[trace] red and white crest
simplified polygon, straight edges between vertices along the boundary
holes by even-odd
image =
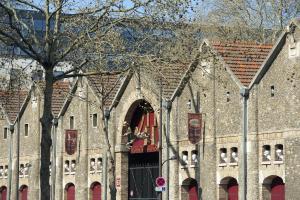
[[[66,130],[65,135],[65,151],[66,151],[68,155],[72,155],[76,152],[77,146],[77,137],[78,133],[77,130]]]
[[[189,141],[193,144],[197,144],[200,140],[201,139],[202,123],[202,114],[200,113],[188,113],[188,137]]]

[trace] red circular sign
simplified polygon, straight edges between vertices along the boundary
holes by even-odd
[[[156,180],[156,185],[159,187],[163,187],[164,186],[166,182],[164,178],[162,177],[157,177]]]

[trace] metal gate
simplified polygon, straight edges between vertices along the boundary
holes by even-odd
[[[159,176],[158,157],[158,151],[153,153],[131,154],[129,154],[129,163],[128,184],[129,182],[128,191],[128,200],[157,200],[159,195],[155,191],[155,185],[156,187],[155,180]]]

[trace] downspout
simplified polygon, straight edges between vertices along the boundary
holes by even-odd
[[[21,108],[20,103],[20,85],[19,83],[18,94],[18,110],[17,123],[17,127],[16,144],[16,162],[15,167],[16,167],[15,171],[16,181],[15,186],[16,192],[15,190],[16,199],[19,199],[19,173],[20,151],[20,112]]]
[[[163,157],[162,152],[162,97],[163,93],[162,86],[162,77],[160,77],[160,85],[159,102],[159,111],[160,109],[159,116],[159,141],[158,145],[159,153],[159,177],[162,177],[162,155]],[[162,200],[162,192],[159,192],[158,195],[158,199],[161,200]]]
[[[52,131],[53,129],[52,142],[53,140],[52,147],[52,155],[51,172],[51,199],[55,200],[55,189],[56,171],[56,151],[57,133],[58,119],[55,117],[53,120],[53,126]]]
[[[241,176],[242,193],[241,200],[247,200],[247,142],[248,122],[248,107],[249,89],[247,88],[241,88],[240,91],[240,95],[241,95],[243,99],[242,116],[243,114],[242,120],[243,118],[242,127],[242,144],[241,142],[242,148],[241,164],[242,174],[241,172],[242,178]]]
[[[105,151],[103,163],[104,163],[102,175],[103,182],[104,186],[103,199],[106,200],[107,200],[107,177],[108,169],[107,171],[108,161],[108,148],[110,147],[107,147],[107,149]],[[105,109],[103,113],[104,113],[104,123],[106,132],[105,133],[108,140],[108,122],[110,115],[110,111],[109,109]],[[107,145],[109,145],[109,141],[105,141],[107,142]]]
[[[167,160],[166,173],[167,175],[166,180],[167,178],[166,191],[167,189],[166,198],[167,200],[169,199],[169,195],[170,179],[170,173],[169,175],[170,167],[170,148],[169,150],[170,144],[170,115],[172,104],[173,103],[169,100],[168,99],[165,103],[165,108],[167,109],[166,122],[166,134],[167,150],[167,154],[166,156]]]
[[[8,188],[7,199],[11,199],[12,187],[12,165],[13,149],[13,141],[14,125],[12,124],[10,124],[9,127],[10,134],[9,139],[9,167],[8,171],[9,169],[8,176]]]

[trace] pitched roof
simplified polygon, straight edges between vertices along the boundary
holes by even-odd
[[[87,77],[87,79],[91,87],[98,97],[101,98],[103,97],[103,102],[105,107],[110,107],[118,91],[121,86],[124,76],[115,74],[110,74],[112,75],[92,75]]]
[[[272,44],[259,44],[247,42],[248,43],[242,42],[212,42],[212,46],[215,50],[223,59],[225,63],[229,66],[231,70],[244,86],[248,86],[258,70],[268,55],[272,48]]]
[[[70,82],[68,81],[58,81],[53,84],[52,107],[52,112],[54,116],[58,116],[61,109],[62,109],[63,105],[69,94],[70,88]],[[45,88],[45,83],[42,81],[41,81],[37,83],[38,87],[43,91]]]
[[[65,101],[67,98],[69,94],[70,88],[70,82],[68,81],[59,81],[54,83],[53,88],[52,106],[52,111],[55,116],[58,116],[60,111],[61,110],[63,106]]]
[[[29,91],[21,90],[23,91],[11,90],[8,91],[0,90],[0,103],[3,108],[5,111],[10,122],[13,123],[16,119],[18,115],[19,111],[24,103],[26,98],[29,93]]]
[[[163,77],[162,81],[163,89],[163,97],[166,98],[170,99],[173,94],[178,86],[181,80],[181,79],[187,70],[188,68],[188,64],[174,64],[172,65],[167,67],[163,67],[161,72]]]
[[[163,98],[167,99],[171,99],[172,96],[176,90],[181,81],[182,78],[189,67],[189,65],[188,64],[177,61],[168,62],[164,62],[160,60],[158,62],[157,60],[150,63],[147,63],[140,67],[141,72],[141,75],[145,84],[152,89],[152,92],[159,96],[160,80],[162,81]]]

